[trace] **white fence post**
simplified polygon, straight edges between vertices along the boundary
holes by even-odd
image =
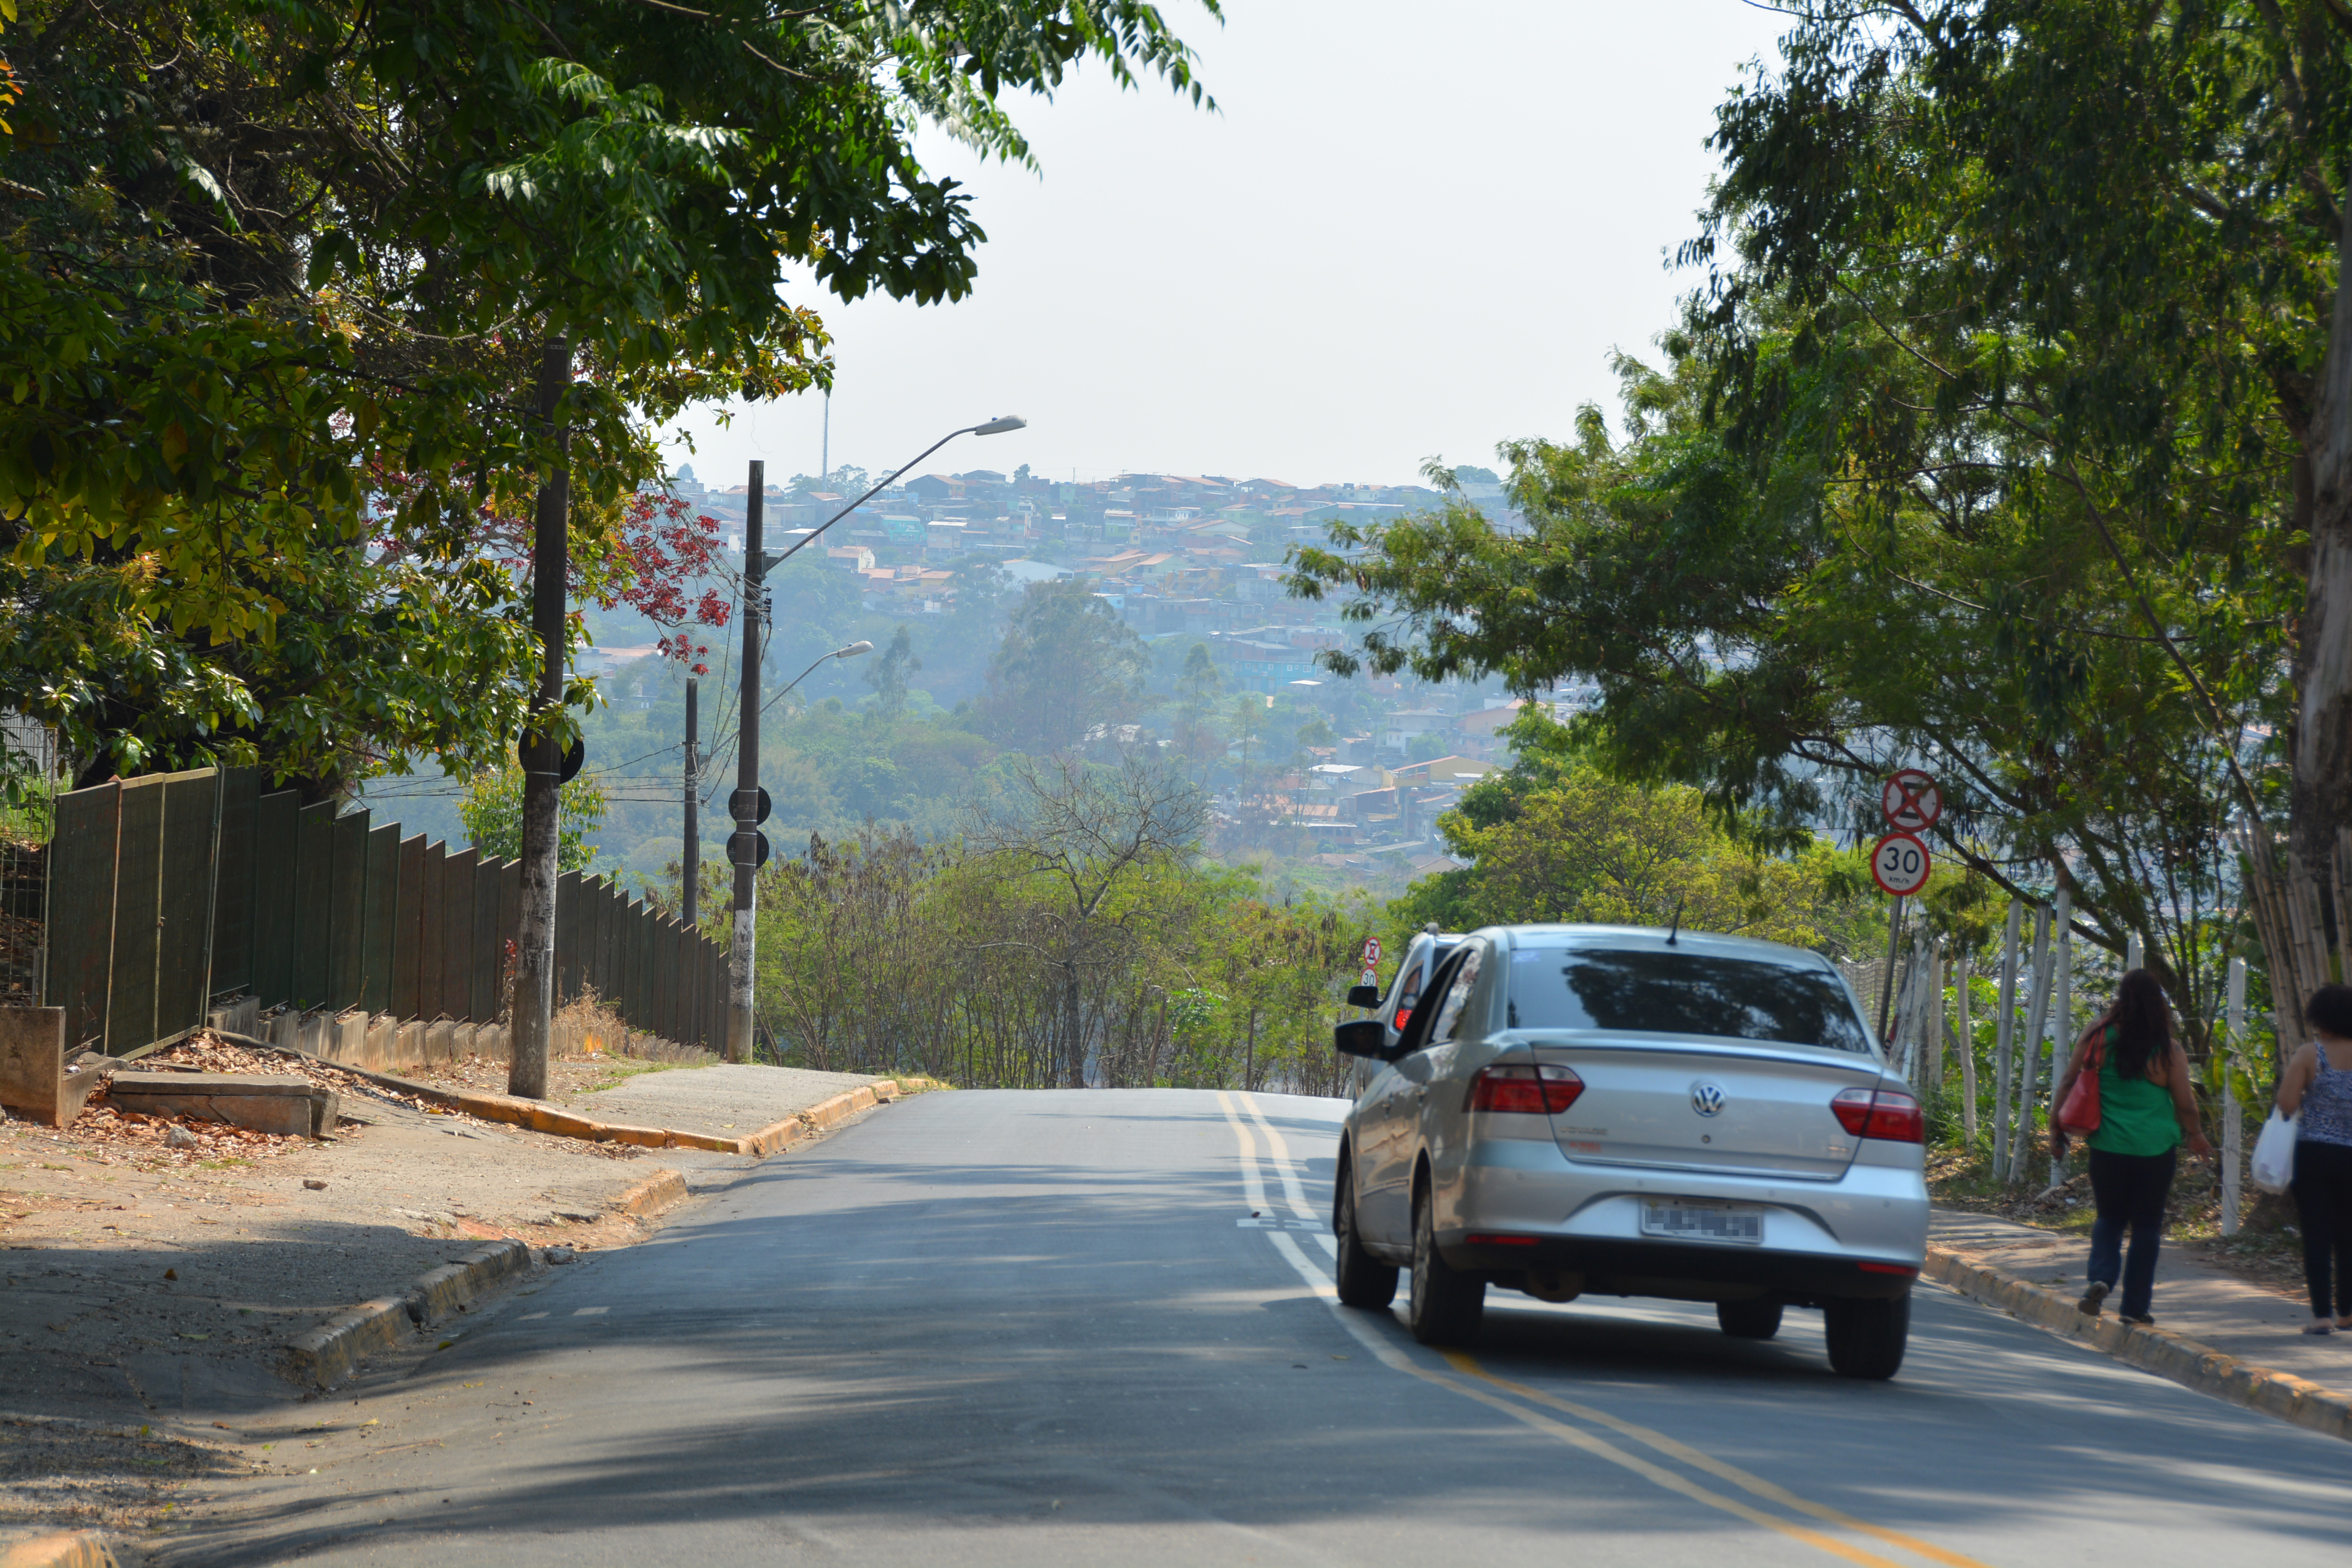
[[[1959,1052],[1962,1084],[1964,1137],[1972,1151],[1978,1135],[1979,1114],[1977,1067],[1974,1055],[1969,989],[1971,975],[1970,954],[1964,946],[1958,957],[1955,991],[1957,1027],[1956,1045]]]
[[[2225,1238],[2239,1233],[2242,1196],[2241,1147],[2242,1116],[2236,1094],[2233,1071],[2245,1026],[2246,967],[2243,957],[2231,958],[2228,971],[2224,1070],[2221,1231]]]
[[[2052,1094],[2050,1115],[2054,1127],[2058,1108],[2055,1099],[2055,1087],[2073,1051],[2075,1037],[2072,988],[2071,893],[2063,887],[2058,894],[2054,923],[2055,969],[2053,1018],[2049,1080]],[[2052,1149],[2049,1183],[2053,1187],[2065,1179],[2066,1158]]]
[[[2000,982],[1999,1013],[1997,1019],[1993,1144],[1993,1175],[1999,1179],[2007,1163],[2010,1137],[2009,1106],[2011,1084],[2019,940],[2023,909],[2022,901],[2012,898],[2004,930]]]

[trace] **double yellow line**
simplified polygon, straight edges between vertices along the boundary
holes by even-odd
[[[1695,1501],[1788,1536],[1847,1561],[1874,1568],[1904,1568],[1900,1563],[1707,1488],[1594,1434],[1523,1408],[1485,1390],[1489,1387],[1612,1431],[1754,1496],[1822,1522],[1863,1534],[1949,1568],[1987,1568],[1978,1560],[1813,1501],[1666,1435],[1490,1373],[1465,1352],[1445,1351],[1440,1354],[1459,1374],[1478,1382],[1466,1385],[1414,1368],[1415,1374],[1506,1412],[1534,1428],[1547,1432]]]
[[[1339,1309],[1333,1285],[1287,1233],[1264,1231],[1312,1291],[1329,1304],[1341,1325],[1384,1365],[1483,1405],[1690,1500],[1776,1532],[1864,1568],[1908,1568],[1906,1564],[1707,1486],[1588,1429],[1596,1426],[1791,1513],[1863,1536],[1948,1568],[1988,1568],[1980,1561],[1817,1503],[1661,1432],[1494,1374],[1464,1351],[1441,1352],[1454,1375],[1419,1365],[1361,1315]],[[1250,1129],[1238,1112],[1243,1107],[1276,1137],[1251,1097],[1219,1092],[1218,1099],[1237,1137],[1243,1171],[1254,1198],[1261,1189]],[[1575,1426],[1531,1408],[1529,1404],[1557,1412],[1586,1426]]]

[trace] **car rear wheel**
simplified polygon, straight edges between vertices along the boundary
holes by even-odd
[[[1832,1299],[1824,1303],[1824,1326],[1830,1362],[1837,1375],[1853,1378],[1882,1380],[1891,1378],[1901,1366],[1907,1339],[1909,1299],[1906,1295],[1882,1299]]]
[[[1717,1318],[1722,1331],[1732,1337],[1768,1340],[1777,1335],[1782,1319],[1783,1306],[1780,1301],[1769,1298],[1717,1301]]]
[[[1410,1328],[1417,1342],[1429,1345],[1463,1344],[1476,1335],[1483,1315],[1485,1280],[1456,1271],[1440,1256],[1433,1239],[1433,1203],[1425,1185],[1416,1191],[1413,1207],[1414,1246],[1408,1312]]]
[[[1398,1290],[1399,1268],[1375,1260],[1361,1246],[1357,1228],[1353,1171],[1351,1167],[1340,1171],[1334,1209],[1334,1228],[1338,1249],[1336,1277],[1338,1299],[1346,1306],[1380,1311],[1390,1306]]]

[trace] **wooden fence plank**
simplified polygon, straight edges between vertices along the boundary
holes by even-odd
[[[155,977],[164,793],[163,775],[151,775],[123,782],[121,827],[116,867],[115,926],[104,1051],[119,1056],[151,1042],[155,1037]]]
[[[263,775],[258,768],[237,768],[222,770],[220,821],[212,919],[209,988],[216,995],[254,990],[254,916],[256,818]]]
[[[474,949],[475,872],[479,857],[478,850],[470,848],[446,855],[442,864],[442,987],[439,1010],[447,1017],[462,1020],[471,1017],[471,960]]]
[[[325,1002],[338,1012],[359,1006],[364,982],[364,912],[370,812],[362,810],[340,816],[333,821],[330,894],[329,979]]]
[[[296,921],[293,936],[294,967],[291,1000],[299,1011],[321,1007],[329,999],[331,934],[333,837],[336,805],[332,800],[302,807],[298,813],[295,873],[292,883]]]
[[[211,992],[209,967],[222,781],[217,769],[205,768],[163,777],[164,810],[159,855],[155,1006],[151,1040],[202,1025]]]
[[[48,954],[43,1004],[65,1009],[68,1051],[102,1042],[105,1032],[115,919],[114,909],[122,785],[111,782],[58,796],[48,858],[48,886],[46,899]]]
[[[372,1016],[391,1011],[394,983],[394,937],[399,904],[399,824],[388,823],[370,829],[365,840],[361,950],[362,984],[358,1004]]]
[[[474,936],[468,965],[468,1016],[480,1022],[496,1019],[500,930],[499,924],[499,894],[505,862],[487,858],[478,865],[474,881]]]
[[[420,923],[417,1002],[415,1016],[430,1020],[443,1015],[443,955],[446,949],[446,909],[442,894],[443,863],[447,856],[445,843],[436,840],[425,850],[420,890]]]
[[[299,796],[292,790],[265,793],[257,800],[255,819],[252,988],[264,1009],[278,1006],[293,998],[297,918],[294,891],[299,856]]]
[[[422,1016],[419,990],[426,839],[420,833],[400,841],[397,852],[396,892],[391,930],[391,995],[386,1009],[404,1019]]]

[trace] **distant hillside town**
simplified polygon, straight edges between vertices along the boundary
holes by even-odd
[[[1498,733],[1524,706],[1497,690],[1427,686],[1363,674],[1344,681],[1316,663],[1317,653],[1347,641],[1335,603],[1297,601],[1286,591],[1284,557],[1295,545],[1326,545],[1332,522],[1381,523],[1440,506],[1445,497],[1431,486],[1329,484],[1308,486],[1266,478],[1129,473],[1091,484],[1052,480],[1022,468],[1009,476],[991,470],[925,474],[883,491],[834,525],[810,549],[828,568],[856,576],[868,610],[906,618],[950,614],[976,584],[993,593],[1037,581],[1082,578],[1148,643],[1206,643],[1227,693],[1262,695],[1270,716],[1320,716],[1329,744],[1292,746],[1289,734],[1269,737],[1265,767],[1228,773],[1215,799],[1221,841],[1309,843],[1318,858],[1363,870],[1374,861],[1427,868],[1436,817],[1507,750]],[[870,482],[854,468],[765,489],[762,530],[767,549],[782,549],[840,513]],[[707,486],[688,465],[670,481],[676,497],[719,523],[730,549],[740,552],[748,486]],[[1493,472],[1467,467],[1454,471],[1461,497],[1505,531],[1523,526]],[[1565,716],[1592,695],[1580,688],[1544,694],[1545,706]]]

